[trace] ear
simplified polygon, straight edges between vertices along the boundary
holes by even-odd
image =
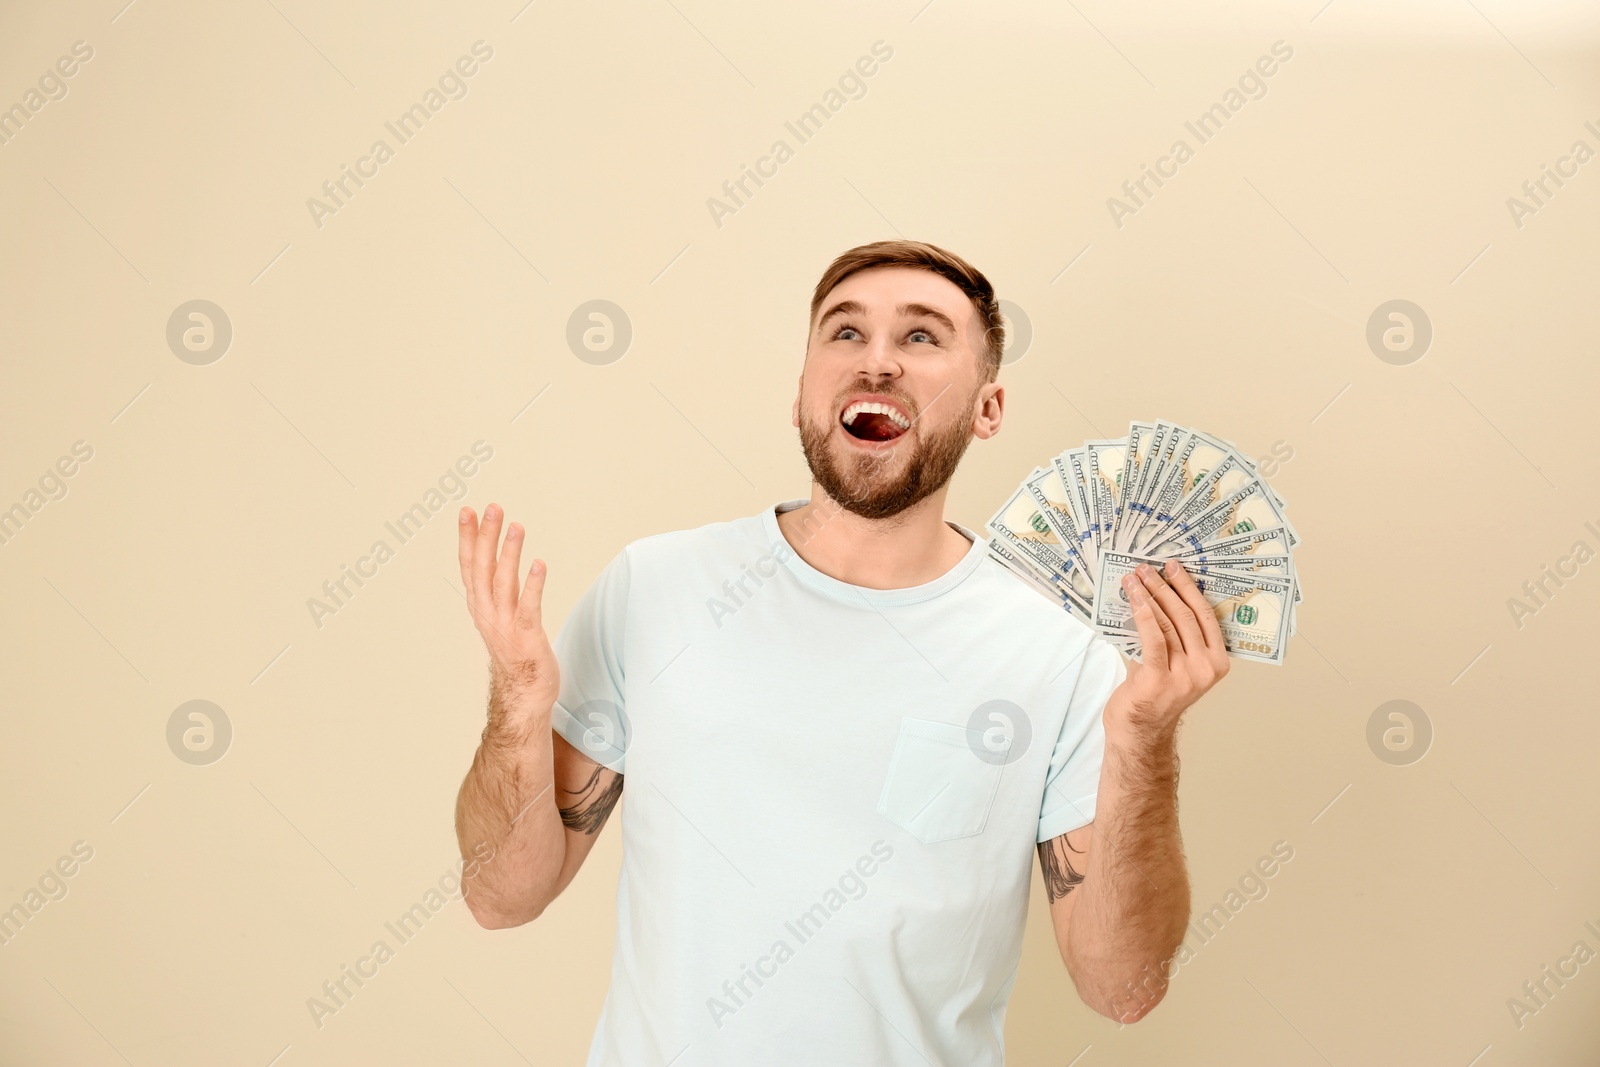
[[[997,383],[988,383],[981,387],[974,402],[973,431],[975,437],[986,440],[999,432],[1002,423],[1004,403],[1004,388]]]
[[[803,374],[797,378],[797,390],[795,398],[792,405],[791,416],[792,426],[796,428],[800,427],[800,389],[803,382]]]

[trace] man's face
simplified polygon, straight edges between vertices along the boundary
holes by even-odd
[[[896,515],[946,486],[973,435],[987,438],[999,430],[1003,397],[1002,387],[985,381],[984,326],[969,298],[949,280],[928,271],[903,267],[884,267],[858,272],[837,285],[823,301],[810,336],[793,415],[812,476],[827,495],[849,511],[874,520]]]

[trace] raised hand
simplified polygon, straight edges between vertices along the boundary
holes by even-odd
[[[538,711],[548,711],[559,694],[559,666],[542,624],[542,597],[547,571],[543,560],[534,559],[519,595],[518,586],[520,556],[526,533],[521,525],[510,523],[502,550],[498,547],[503,515],[496,503],[486,507],[481,528],[471,507],[462,507],[459,519],[459,558],[469,611],[489,651],[494,685],[514,691],[518,702]]]

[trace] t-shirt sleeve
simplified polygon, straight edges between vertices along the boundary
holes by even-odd
[[[1066,714],[1050,760],[1042,801],[1036,841],[1042,842],[1091,823],[1094,819],[1105,741],[1103,710],[1111,694],[1125,678],[1128,670],[1119,650],[1098,636],[1090,640],[1073,687]]]
[[[567,742],[593,760],[619,773],[623,772],[629,733],[625,704],[625,628],[630,582],[629,550],[624,548],[601,572],[568,614],[552,645],[562,674],[559,695],[552,709],[552,728]]]

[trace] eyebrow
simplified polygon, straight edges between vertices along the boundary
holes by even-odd
[[[957,332],[954,322],[944,312],[925,304],[913,302],[899,305],[897,309],[898,314],[903,317],[928,317],[939,323],[952,334]],[[839,315],[866,315],[866,308],[859,301],[847,300],[835,305],[823,314],[818,323],[818,332],[830,320]]]

